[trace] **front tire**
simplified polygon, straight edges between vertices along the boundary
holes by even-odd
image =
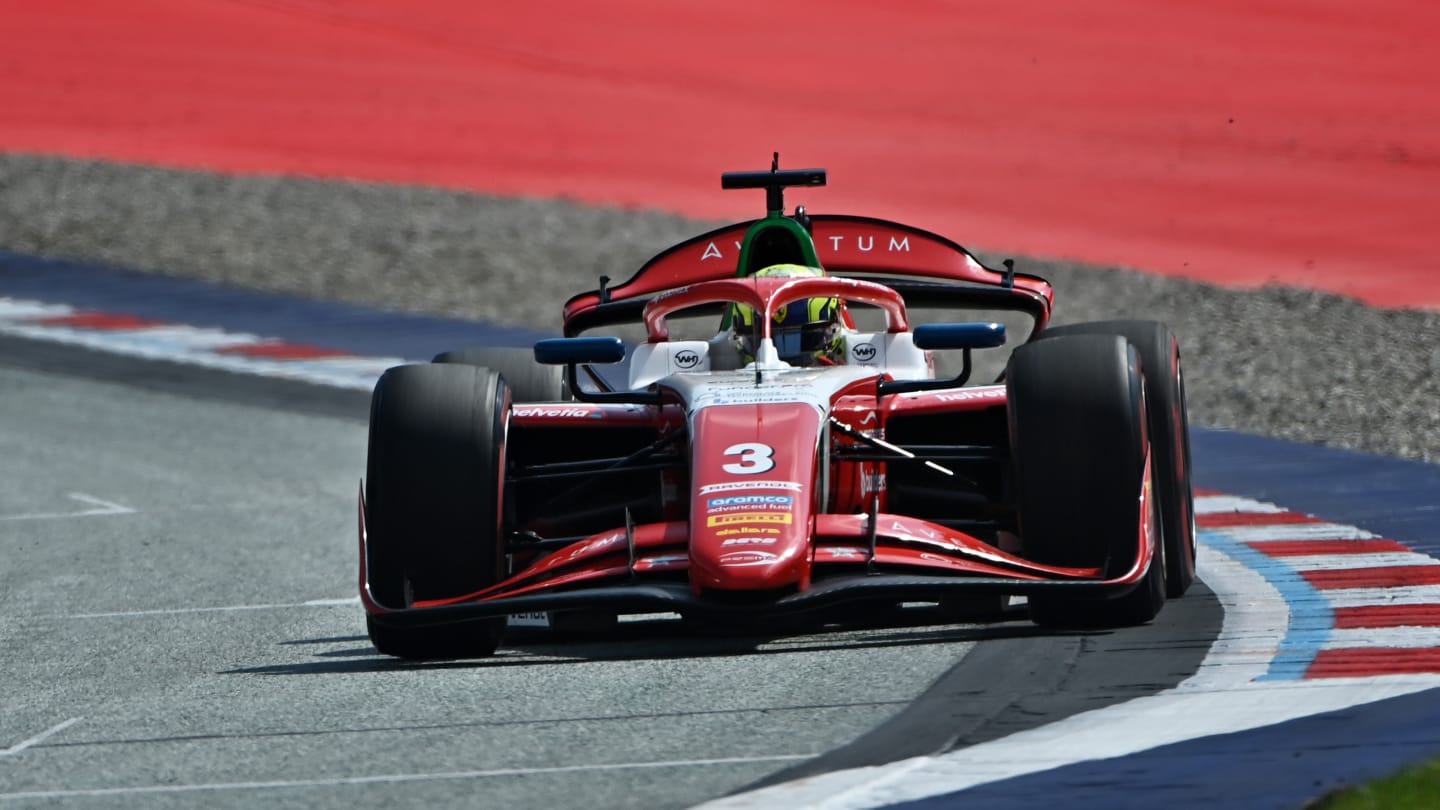
[[[1146,472],[1147,432],[1144,385],[1138,352],[1118,335],[1073,335],[1027,344],[1012,354],[1006,373],[1012,447],[1022,549],[1027,557],[1046,565],[1101,568],[1107,578],[1118,576],[1134,564],[1141,518],[1139,497]],[[1133,625],[1152,620],[1165,600],[1163,565],[1152,564],[1144,580],[1127,594],[1110,600],[1059,590],[1032,593],[1028,600],[1031,619],[1042,626],[1091,628]],[[1153,517],[1148,523],[1151,543],[1157,543]]]
[[[1081,334],[1121,335],[1139,352],[1146,385],[1147,415],[1153,459],[1154,484],[1159,504],[1166,565],[1166,590],[1168,598],[1178,598],[1186,592],[1196,578],[1196,538],[1187,407],[1178,339],[1164,323],[1145,320],[1111,320],[1067,325],[1046,329],[1040,339]]]
[[[432,363],[467,365],[487,368],[497,372],[504,378],[515,403],[557,402],[571,400],[566,389],[563,367],[540,364],[534,358],[532,350],[512,347],[479,347],[442,352],[433,358]]]
[[[404,365],[387,370],[378,381],[372,399],[366,499],[368,570],[372,594],[384,607],[410,607],[417,601],[465,595],[497,582],[503,567],[500,525],[505,435],[510,395],[499,373],[465,365]],[[381,653],[414,659],[476,657],[494,654],[504,628],[504,619],[421,627],[390,626],[379,616],[366,617],[371,640]]]

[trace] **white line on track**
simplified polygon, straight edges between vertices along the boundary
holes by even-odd
[[[0,757],[5,757],[17,754],[33,746],[81,721],[83,717],[73,717],[29,738],[4,749],[0,749]]]
[[[1403,627],[1333,629],[1324,646],[1325,650],[1368,648],[1404,649],[1417,649],[1440,648],[1440,628],[1430,627],[1402,626]]]
[[[70,512],[30,513],[15,515],[0,515],[0,521],[43,520],[114,515],[135,514],[137,510],[123,505],[111,502],[84,493],[72,492],[66,494],[69,499],[91,506],[93,508]]]
[[[8,320],[13,319],[28,319],[64,316],[74,314],[74,309],[67,305],[47,304],[31,301],[0,297],[0,319]]]
[[[535,768],[519,768],[423,773],[395,774],[291,780],[154,785],[84,789],[25,791],[0,794],[0,801],[12,801],[132,795],[248,790],[283,789],[470,779],[501,777],[686,767],[718,766],[811,759],[815,754],[780,754],[766,756],[578,765]]]
[[[1376,539],[1378,535],[1356,527],[1330,523],[1297,523],[1256,526],[1225,527],[1222,531],[1236,541],[1243,543],[1291,540],[1354,539]]]
[[[1416,552],[1383,552],[1377,553],[1291,556],[1282,558],[1282,562],[1294,569],[1300,571],[1342,570],[1405,566],[1406,567],[1440,565],[1440,561],[1430,555]]]
[[[191,607],[126,611],[67,614],[56,618],[81,619],[139,617],[186,614],[285,609],[292,609],[306,607],[353,606],[361,604],[358,596],[345,598],[309,600],[297,603],[279,603],[201,607]]]
[[[1440,603],[1440,585],[1335,589],[1327,589],[1324,593],[1324,598],[1333,608],[1344,608],[1383,605],[1419,605]]]
[[[1237,496],[1220,495],[1222,496],[1197,496],[1194,500],[1194,511],[1196,515],[1202,515],[1232,513],[1257,513],[1278,514],[1289,510],[1274,504]]]

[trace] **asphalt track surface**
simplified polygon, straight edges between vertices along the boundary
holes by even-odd
[[[490,661],[413,666],[377,655],[366,638],[354,588],[353,505],[366,442],[363,422],[183,396],[24,370],[0,370],[0,448],[24,478],[7,487],[0,505],[0,535],[6,548],[4,681],[24,686],[4,698],[4,745],[12,746],[76,717],[79,721],[0,763],[0,802],[24,790],[145,807],[208,804],[324,807],[396,805],[554,807],[588,795],[596,806],[677,806],[737,787],[788,761],[838,744],[890,714],[947,668],[970,638],[952,627],[793,639],[681,640],[665,627],[634,627],[622,643],[511,648]],[[236,783],[300,782],[287,789],[196,787]]]
[[[5,338],[0,341],[0,452],[21,475],[0,496],[0,540],[8,562],[0,594],[6,654],[0,674],[12,687],[0,702],[0,805],[211,806],[574,806],[580,795],[592,807],[682,807],[751,785],[968,744],[1169,686],[1193,671],[1218,624],[1219,608],[1202,587],[1151,626],[1105,636],[1046,637],[1021,619],[974,627],[912,623],[780,637],[695,637],[672,622],[632,622],[603,640],[519,636],[493,660],[420,665],[380,657],[369,645],[354,590],[353,504],[364,455],[364,395]]]

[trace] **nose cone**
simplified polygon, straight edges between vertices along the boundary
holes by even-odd
[[[809,585],[811,510],[821,415],[815,406],[803,403],[712,406],[699,411],[692,424],[696,441],[692,458],[692,480],[696,483],[690,511],[690,577],[699,590],[768,590],[796,584]]]

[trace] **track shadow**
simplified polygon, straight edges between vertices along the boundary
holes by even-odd
[[[484,659],[425,661],[409,661],[382,655],[372,649],[354,651],[352,657],[341,660],[331,660],[238,668],[219,671],[223,675],[310,675],[374,673],[419,670],[489,669],[503,667],[584,663],[580,660],[538,660],[529,656],[500,655]]]
[[[535,633],[506,642],[511,648],[540,656],[559,656],[595,661],[627,661],[786,654],[871,648],[894,648],[982,641],[997,638],[1026,637],[1044,632],[1031,625],[1011,622],[985,625],[960,625],[910,620],[890,623],[839,624],[781,633],[718,633],[714,629],[698,632],[679,622],[639,622],[618,632],[601,635],[546,636]]]
[[[300,639],[279,642],[283,645],[308,645],[329,644],[349,642],[360,642],[369,643],[368,636],[361,634],[353,635],[317,638],[313,639]]]
[[[549,666],[605,661],[649,661],[761,655],[769,656],[873,648],[898,648],[1047,636],[1047,632],[1022,621],[1002,621],[986,624],[940,623],[932,613],[908,612],[881,620],[789,628],[784,632],[753,633],[741,628],[707,627],[700,629],[679,620],[651,620],[622,622],[609,631],[589,633],[558,633],[517,628],[508,634],[496,656],[474,659],[425,661],[405,661],[378,653],[363,635],[280,641],[285,646],[346,644],[339,648],[314,651],[314,660],[222,670],[221,675],[314,675],[437,669],[481,669],[522,666]],[[350,642],[366,642],[352,647]]]

